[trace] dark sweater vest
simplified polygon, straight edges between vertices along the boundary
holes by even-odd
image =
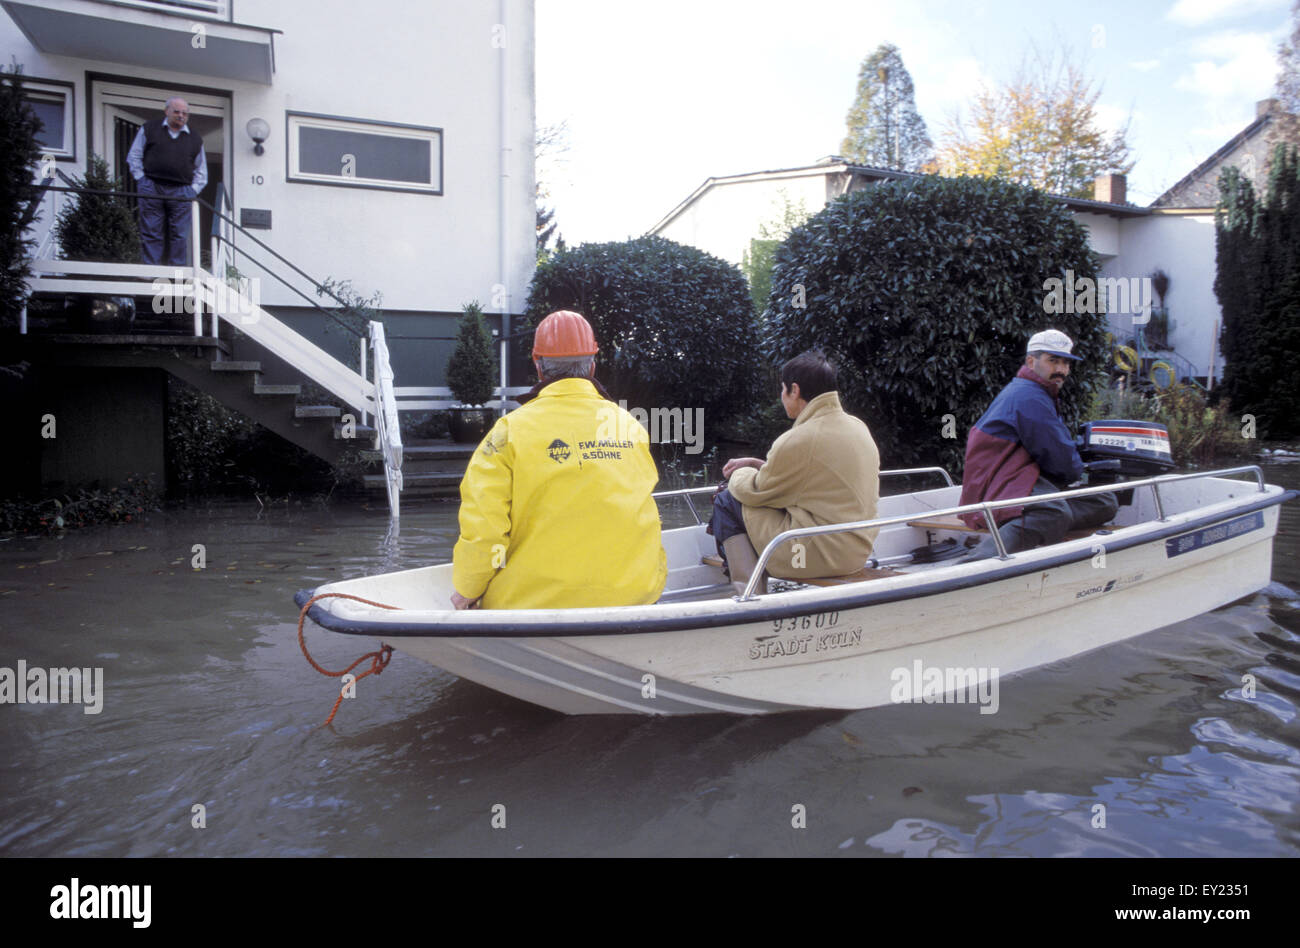
[[[145,175],[158,181],[189,186],[194,181],[195,161],[202,147],[202,140],[191,132],[181,134],[173,140],[166,128],[166,119],[144,123],[143,129],[145,137],[142,162]]]

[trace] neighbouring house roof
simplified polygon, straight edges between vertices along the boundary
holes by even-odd
[[[768,170],[734,175],[709,177],[649,230],[650,234],[659,233],[708,191],[717,187],[754,181],[813,176],[844,176],[846,180],[841,193],[851,190],[854,180],[923,179],[925,174],[851,163],[839,156],[828,156],[812,164],[789,168]],[[1150,209],[1130,204],[1119,204],[1050,194],[1073,210],[1100,213],[1119,218],[1141,216],[1151,213]]]
[[[1178,204],[1178,194],[1210,172],[1221,166],[1233,153],[1238,151],[1257,135],[1264,131],[1277,114],[1274,110],[1268,110],[1259,115],[1243,129],[1152,202],[1151,208],[1184,206],[1213,207],[1200,200],[1193,205]]]

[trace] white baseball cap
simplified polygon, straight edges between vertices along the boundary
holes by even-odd
[[[1081,361],[1081,357],[1072,354],[1073,341],[1065,334],[1057,330],[1047,330],[1034,334],[1029,340],[1026,352],[1027,355],[1042,353],[1055,355],[1077,361]]]

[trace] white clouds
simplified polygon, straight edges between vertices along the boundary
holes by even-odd
[[[1141,72],[1148,72],[1157,68],[1160,64],[1160,60],[1156,59],[1130,62],[1128,67]]]
[[[1215,20],[1246,15],[1266,10],[1285,9],[1287,5],[1287,0],[1178,0],[1166,13],[1166,18],[1175,22],[1191,26],[1201,25]]]
[[[1203,57],[1175,81],[1175,88],[1200,97],[1202,110],[1214,121],[1221,124],[1239,119],[1243,125],[1254,115],[1250,104],[1271,94],[1277,71],[1275,34],[1261,32],[1251,33],[1228,31],[1202,37],[1191,44],[1192,53]]]
[[[1100,128],[1108,133],[1116,133],[1122,130],[1127,126],[1140,124],[1145,116],[1141,112],[1107,104],[1099,101],[1094,108],[1097,123]]]

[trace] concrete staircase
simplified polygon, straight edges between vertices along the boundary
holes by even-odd
[[[182,380],[328,463],[337,464],[350,452],[369,452],[376,433],[372,426],[360,424],[352,411],[354,424],[346,424],[343,410],[333,405],[298,405],[301,384],[263,384],[261,362],[219,359],[230,352],[227,341],[207,337],[168,335],[39,333],[20,337],[28,357],[40,363],[76,367],[95,367],[137,369],[159,368]]]
[[[457,444],[449,441],[417,440],[403,445],[403,496],[458,496],[460,484],[469,460],[477,445],[473,444]],[[373,490],[383,490],[386,482],[382,473],[363,477],[366,488]],[[368,452],[365,456],[378,458],[378,452]]]

